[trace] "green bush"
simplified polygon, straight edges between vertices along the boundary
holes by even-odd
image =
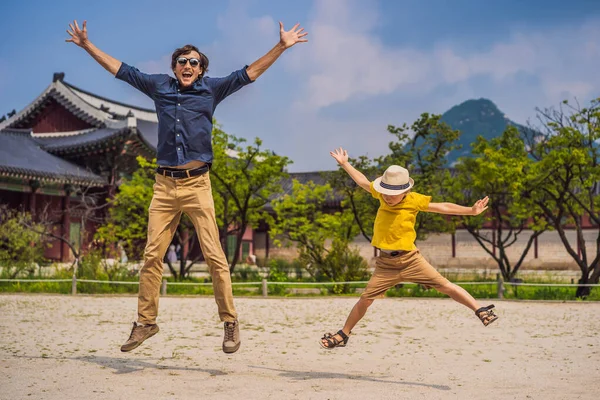
[[[0,278],[7,279],[13,279],[19,277],[34,277],[38,264],[42,264],[44,261],[43,253],[48,244],[39,232],[43,232],[44,228],[42,225],[33,223],[30,213],[24,213],[13,210],[4,205],[0,205]]]
[[[290,264],[288,261],[281,259],[270,259],[267,264],[269,272],[267,279],[267,281],[274,282],[285,282],[289,281],[288,274],[289,269],[290,271]],[[268,293],[273,295],[282,296],[286,294],[287,290],[284,285],[268,285]]]
[[[258,270],[250,266],[238,266],[232,275],[232,280],[237,281],[262,281],[262,276]]]
[[[325,259],[323,265],[318,266],[317,280],[320,281],[346,282],[351,281],[360,281],[368,279],[369,274],[367,268],[368,266],[366,260],[362,257],[357,249],[350,249],[346,243],[339,242],[334,244]],[[327,286],[327,290],[331,293],[336,294],[347,294],[355,291],[350,284],[342,284],[340,285],[333,285]]]

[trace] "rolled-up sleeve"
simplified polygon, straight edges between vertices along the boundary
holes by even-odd
[[[153,75],[142,73],[137,69],[123,62],[122,63],[115,77],[120,80],[126,82],[150,97],[153,98],[156,90],[157,82],[160,79],[161,75]]]
[[[245,86],[253,82],[249,77],[246,70],[248,66],[243,67],[245,68],[232,72],[229,76],[218,78],[206,77],[206,83],[212,90],[215,102],[215,106],[228,96],[234,93],[244,86]]]

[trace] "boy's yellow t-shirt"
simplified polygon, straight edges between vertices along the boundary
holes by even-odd
[[[374,190],[373,182],[371,182],[370,191],[373,197],[379,200],[380,204],[374,224],[374,232],[371,244],[375,247],[386,250],[402,250],[411,251],[417,249],[415,244],[416,236],[415,225],[418,212],[427,210],[432,197],[412,192],[408,193],[400,203],[394,206],[389,206],[383,199],[382,194]]]

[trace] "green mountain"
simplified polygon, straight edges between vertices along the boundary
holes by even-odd
[[[447,155],[449,165],[453,165],[459,157],[471,155],[471,143],[475,142],[476,138],[480,135],[488,139],[495,137],[500,136],[507,126],[515,126],[521,130],[526,128],[508,119],[491,100],[481,98],[477,100],[468,100],[451,108],[442,115],[441,120],[454,129],[461,131],[461,135],[458,142],[462,146],[460,150],[455,150]]]

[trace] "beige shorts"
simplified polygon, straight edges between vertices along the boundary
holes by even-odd
[[[380,256],[376,258],[376,268],[361,297],[369,299],[374,299],[384,297],[386,291],[401,282],[410,282],[420,284],[428,288],[434,288],[442,286],[450,282],[429,264],[418,250],[408,252],[403,252],[399,255],[393,256],[382,252]]]

